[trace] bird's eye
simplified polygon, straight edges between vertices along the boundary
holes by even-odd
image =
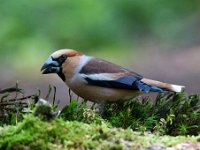
[[[59,58],[59,62],[63,63],[66,59],[67,57],[67,56],[63,54],[63,56],[62,54]]]

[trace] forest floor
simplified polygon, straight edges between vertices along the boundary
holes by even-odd
[[[25,96],[17,84],[16,87],[5,89],[0,91],[1,98],[0,107],[0,149],[23,150],[35,149],[39,150],[48,149],[110,149],[122,150],[120,149],[143,150],[198,150],[200,147],[200,127],[199,123],[200,117],[200,98],[199,94],[195,94],[187,96],[184,92],[179,94],[171,93],[158,95],[153,103],[151,99],[147,97],[139,97],[125,103],[107,104],[103,113],[104,114],[99,115],[98,110],[98,105],[89,103],[89,104],[85,101],[69,99],[70,103],[64,106],[64,107],[61,111],[57,110],[58,106],[56,102],[56,88],[50,85],[45,100],[41,98],[41,92],[39,91],[32,95]],[[52,93],[53,96],[53,105],[47,101]]]

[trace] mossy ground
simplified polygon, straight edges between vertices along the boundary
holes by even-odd
[[[89,107],[85,101],[72,100],[71,102],[64,107],[60,113],[56,111],[56,106],[52,106],[46,101],[40,98],[39,94],[20,98],[8,99],[4,96],[2,96],[0,104],[0,149],[21,149],[43,149],[112,149],[147,149],[156,143],[162,144],[162,149],[187,141],[198,143],[197,141],[200,141],[200,126],[199,122],[200,118],[200,102],[199,95],[197,94],[187,96],[183,93],[176,94],[172,93],[167,93],[169,94],[159,95],[156,99],[154,104],[150,98],[136,98],[128,102],[122,103],[107,104],[104,113],[100,116],[97,112],[98,109],[94,105]],[[31,99],[34,103],[29,103]],[[45,96],[48,97],[50,92]],[[16,91],[14,89],[8,91]],[[25,99],[28,99],[26,104]]]
[[[47,149],[51,150],[56,149],[110,149],[137,149],[142,147],[144,148],[149,146],[154,143],[161,143],[167,146],[172,146],[179,143],[186,141],[197,141],[200,137],[200,136],[178,136],[174,137],[170,136],[160,136],[156,134],[144,133],[138,132],[134,132],[130,129],[126,129],[118,128],[111,127],[105,123],[98,124],[94,123],[89,124],[75,121],[64,121],[63,119],[59,118],[48,121],[43,121],[39,118],[32,115],[26,115],[23,121],[16,126],[9,126],[0,129],[0,149]]]

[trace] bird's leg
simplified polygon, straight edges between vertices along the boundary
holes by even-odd
[[[69,88],[68,92],[70,100],[70,104],[72,100],[72,98],[71,89]]]
[[[79,100],[79,96],[77,96],[77,102]]]
[[[101,117],[103,117],[104,111],[105,113],[105,109],[106,103],[104,101],[100,101],[99,106],[99,112],[98,112]]]

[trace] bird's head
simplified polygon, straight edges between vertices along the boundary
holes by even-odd
[[[65,78],[62,72],[62,69],[63,65],[67,63],[67,60],[73,57],[79,56],[83,55],[79,52],[71,49],[60,49],[62,50],[58,50],[51,54],[42,67],[41,70],[43,74],[57,73],[64,81],[65,79],[63,78]]]

